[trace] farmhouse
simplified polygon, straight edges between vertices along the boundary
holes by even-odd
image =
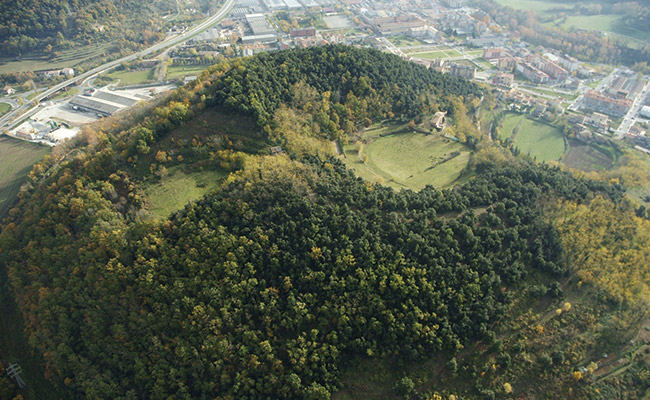
[[[5,95],[11,95],[15,93],[15,91],[12,87],[7,85],[2,90],[2,94]]]

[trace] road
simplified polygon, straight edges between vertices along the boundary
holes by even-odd
[[[38,102],[65,87],[73,85],[78,81],[82,81],[95,76],[122,63],[131,61],[157,52],[168,47],[183,43],[187,41],[197,34],[207,29],[221,20],[229,13],[236,0],[227,0],[219,11],[198,25],[179,35],[169,38],[150,47],[125,57],[109,62],[68,80],[58,84],[36,96],[31,102],[23,105],[11,111],[0,119],[0,130],[9,128],[14,119],[25,112],[34,109],[33,102]]]

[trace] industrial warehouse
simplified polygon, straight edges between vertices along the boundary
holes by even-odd
[[[102,90],[100,90],[93,93],[86,93],[82,95],[77,95],[72,98],[69,103],[72,108],[76,110],[95,113],[99,116],[106,117],[111,115],[121,110],[132,106],[142,99],[123,94],[119,94]]]

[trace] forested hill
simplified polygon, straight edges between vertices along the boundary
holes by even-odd
[[[300,103],[311,100],[308,93],[291,91],[292,85],[303,81],[320,93],[326,92],[333,103],[354,102],[358,96],[367,106],[354,105],[351,111],[367,112],[370,117],[386,117],[394,115],[407,120],[422,114],[426,107],[442,100],[443,104],[434,105],[449,110],[448,95],[481,97],[478,87],[465,79],[449,76],[413,63],[406,63],[398,57],[377,51],[351,51],[345,46],[316,47],[288,52],[265,53],[239,62],[207,90],[208,104],[224,104],[236,111],[253,112],[261,125],[268,123],[274,111],[282,104]],[[340,120],[345,117],[339,108],[336,112]]]
[[[111,41],[122,38],[134,42],[148,43],[160,39],[158,30],[161,21],[157,18],[163,13],[175,12],[178,4],[173,0],[155,0],[151,1],[129,0],[28,0],[24,1],[8,0],[0,0],[0,44],[4,56],[15,56],[36,48],[43,49],[48,45],[58,48],[74,43],[90,43],[87,41]]]
[[[329,399],[344,386],[343,371],[355,367],[358,358],[399,366],[456,356],[464,363],[461,389],[442,379],[435,387],[400,381],[395,393],[430,399],[437,393],[461,393],[468,398],[493,398],[507,375],[520,395],[528,392],[538,370],[526,361],[518,375],[480,374],[478,362],[461,358],[466,347],[496,344],[501,324],[513,312],[519,315],[530,290],[550,304],[560,301],[565,278],[584,273],[584,288],[613,279],[589,263],[588,254],[604,231],[619,243],[612,253],[621,269],[616,292],[603,284],[598,298],[622,308],[648,289],[636,265],[645,256],[637,251],[645,237],[625,247],[640,232],[650,232],[623,199],[621,186],[579,179],[566,172],[496,156],[474,158],[472,180],[452,190],[397,191],[357,179],[328,149],[330,134],[345,141],[347,129],[360,128],[366,119],[423,117],[397,103],[402,99],[424,113],[436,112],[440,103],[464,107],[458,95],[480,94],[475,86],[369,50],[332,46],[265,55],[218,65],[156,107],[126,123],[111,119],[98,131],[87,130],[78,148],[54,151],[54,156],[35,166],[16,206],[3,222],[0,238],[0,262],[7,271],[30,343],[43,358],[45,373],[67,399],[177,398],[182,399]],[[146,184],[163,183],[167,168],[232,172],[219,188],[164,218],[154,218],[147,210]],[[566,240],[552,219],[550,211],[564,210],[562,231],[572,232],[595,200],[605,205],[615,204],[620,215],[631,215],[625,226],[582,233],[591,240]],[[576,399],[589,397],[589,384],[557,379],[554,389],[570,388]],[[289,154],[267,155],[255,149],[281,142]],[[224,115],[237,122],[209,125],[206,115]],[[576,360],[556,368],[575,368],[583,355],[574,350]],[[260,76],[280,93],[265,91],[256,76]],[[609,265],[610,255],[600,251],[599,265]],[[260,100],[255,107],[246,108],[246,100]],[[629,371],[643,377],[643,369]],[[351,72],[337,78],[336,71]]]

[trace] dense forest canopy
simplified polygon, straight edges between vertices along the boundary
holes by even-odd
[[[25,321],[29,341],[44,358],[46,374],[68,398],[222,398],[266,398],[328,399],[342,386],[341,372],[357,357],[415,363],[442,351],[455,355],[475,340],[491,340],[523,281],[530,276],[550,282],[549,296],[561,297],[558,280],[573,272],[567,256],[580,257],[584,247],[567,247],[559,230],[570,230],[594,199],[625,205],[622,186],[577,178],[559,169],[522,162],[497,163],[494,156],[474,159],[475,177],[456,189],[398,192],[362,181],[323,149],[330,139],[345,140],[347,130],[382,118],[421,118],[441,108],[459,109],[482,92],[470,82],[440,74],[373,50],[331,46],[267,54],[217,65],[147,113],[123,125],[109,124],[106,130],[85,132],[83,147],[49,157],[34,168],[18,204],[5,218],[0,235],[0,258]],[[220,188],[163,219],[148,217],[142,184],[149,172],[190,164],[203,170],[218,167],[233,171]],[[229,112],[231,118],[252,123],[239,125],[241,137],[216,125],[185,132],[205,111]],[[557,229],[540,204],[570,203],[578,215]],[[287,144],[287,153],[274,156],[256,154],[247,140]],[[290,133],[285,122],[296,119],[301,129]],[[625,302],[615,291],[610,299]]]
[[[159,29],[162,21],[157,18],[162,14],[177,11],[177,3],[172,0],[141,1],[137,0],[34,0],[22,1],[0,0],[0,44],[4,56],[16,56],[33,49],[56,48],[64,47],[73,43],[84,44],[100,41],[111,41],[121,38],[145,44],[161,39]]]

